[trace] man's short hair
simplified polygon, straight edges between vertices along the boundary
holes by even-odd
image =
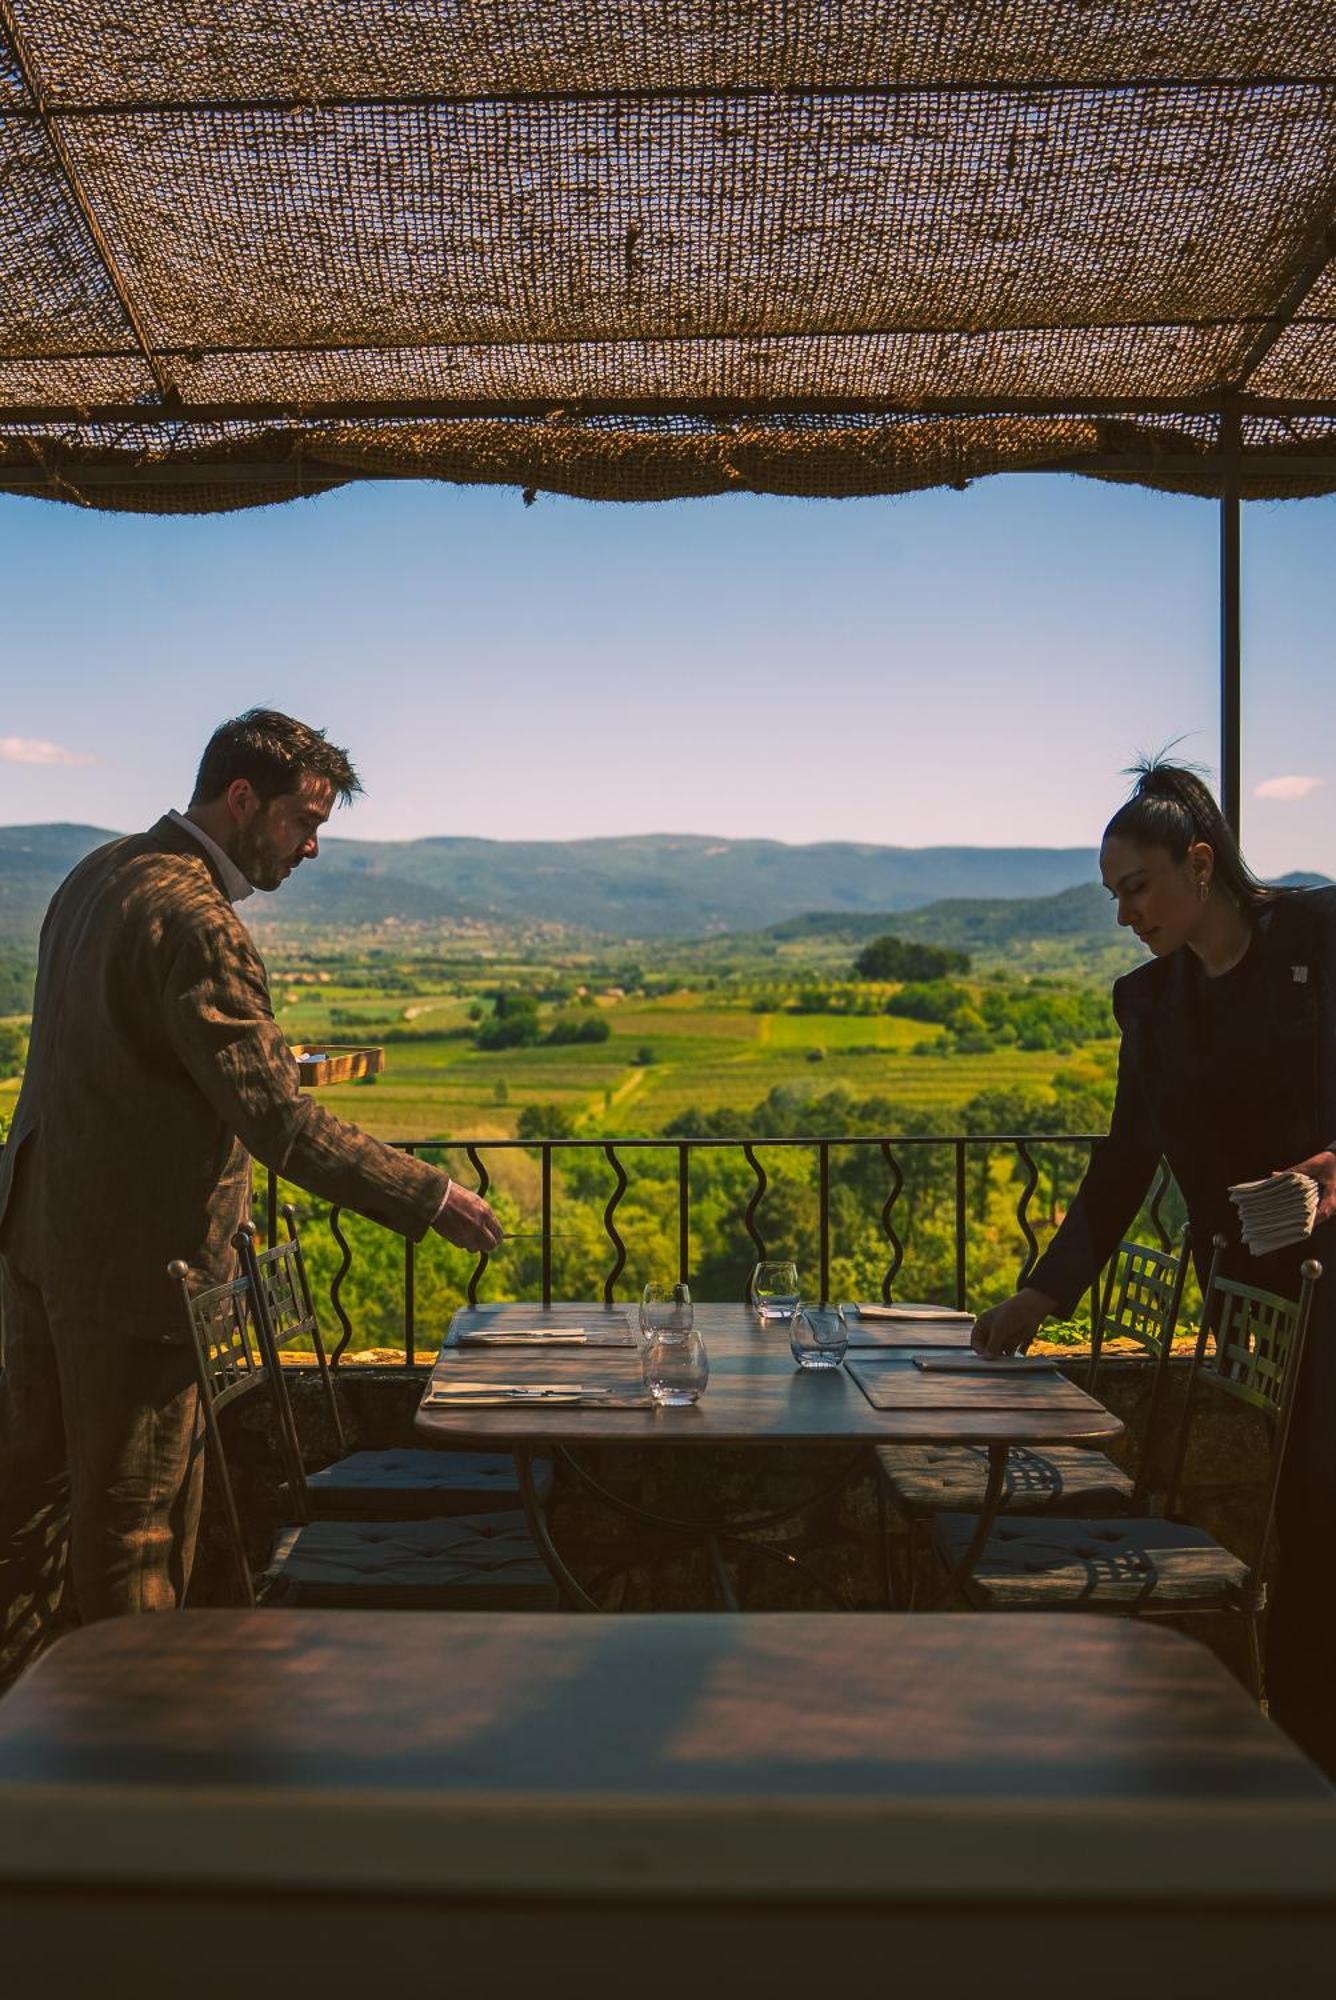
[[[346,751],[330,743],[324,733],[278,711],[255,707],[216,728],[199,764],[191,805],[205,805],[220,797],[234,780],[245,777],[264,802],[298,791],[305,776],[328,779],[342,803],[348,803],[363,787]]]

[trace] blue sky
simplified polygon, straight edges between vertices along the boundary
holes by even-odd
[[[1214,769],[1217,750],[1217,511],[1211,504],[1074,479],[1016,477],[893,500],[813,502],[740,496],[625,508],[430,485],[364,485],[288,507],[203,519],[118,517],[0,497],[0,561],[8,609],[0,692],[0,824],[62,819],[128,829],[185,800],[199,749],[215,721],[257,701],[290,708],[352,748],[368,794],[334,829],[373,839],[462,832],[502,839],[670,831],[901,844],[1091,844],[1126,787],[1119,771],[1138,750],[1183,736],[1182,755]],[[1259,869],[1336,868],[1336,771],[1330,690],[1336,675],[1336,499],[1245,508],[1245,847]]]

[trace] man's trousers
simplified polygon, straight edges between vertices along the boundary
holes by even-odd
[[[0,1574],[7,1563],[11,1573],[0,1585],[0,1597],[33,1596],[29,1621],[85,1622],[126,1613],[179,1608],[184,1599],[194,1557],[203,1481],[203,1431],[192,1349],[133,1339],[95,1326],[0,1255],[3,1352],[0,1378]],[[60,1535],[55,1529],[68,1496],[69,1580],[75,1605],[60,1610]]]

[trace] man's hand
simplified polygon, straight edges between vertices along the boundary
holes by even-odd
[[[1319,1200],[1314,1219],[1314,1228],[1330,1219],[1336,1212],[1336,1152],[1322,1151],[1283,1171],[1307,1174],[1319,1185]]]
[[[468,1250],[491,1253],[502,1240],[503,1231],[493,1211],[482,1198],[454,1182],[451,1187],[444,1205],[432,1225],[435,1231],[456,1246]]]
[[[1057,1302],[1034,1288],[1025,1288],[1010,1298],[984,1312],[975,1320],[970,1342],[974,1351],[992,1358],[1026,1350],[1044,1318],[1057,1314]]]

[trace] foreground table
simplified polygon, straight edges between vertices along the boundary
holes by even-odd
[[[794,1365],[785,1325],[764,1323],[745,1305],[711,1304],[694,1308],[711,1363],[708,1388],[695,1406],[673,1409],[619,1406],[616,1398],[642,1395],[639,1353],[633,1346],[544,1348],[460,1346],[460,1335],[577,1324],[597,1336],[629,1332],[634,1308],[563,1302],[545,1311],[531,1304],[461,1308],[454,1316],[414,1421],[419,1436],[442,1446],[470,1444],[514,1451],[531,1532],[568,1604],[587,1610],[599,1608],[560,1555],[531,1470],[534,1457],[556,1452],[580,1481],[607,1504],[633,1513],[646,1527],[705,1539],[720,1599],[736,1607],[724,1557],[737,1525],[728,1521],[688,1522],[632,1506],[583,1469],[572,1448],[623,1443],[653,1448],[712,1445],[843,1445],[850,1451],[843,1473],[830,1486],[793,1504],[795,1514],[852,1476],[869,1445],[899,1442],[983,1445],[989,1452],[990,1480],[975,1542],[982,1547],[1002,1499],[1008,1446],[1105,1443],[1122,1433],[1122,1421],[1055,1370],[1027,1376],[923,1372],[914,1355],[937,1355],[944,1345],[968,1346],[968,1335],[934,1326],[869,1327],[844,1368],[803,1371]],[[451,1381],[572,1382],[613,1391],[611,1401],[503,1407],[432,1406],[433,1388]],[[837,1604],[840,1598],[817,1578],[812,1579]],[[960,1569],[965,1572],[976,1551],[974,1543]]]
[[[67,1638],[0,1705],[0,1909],[8,1964],[52,1965],[61,1976],[31,1990],[168,1995],[225,1992],[350,1994],[389,1977],[397,1991],[482,1980],[489,1991],[653,1995],[761,1984],[773,1995],[807,1995],[837,1961],[846,1977],[914,1975],[936,1995],[1036,1991],[1036,1971],[1059,1963],[1084,1994],[1244,1992],[1274,1951],[1291,1977],[1336,1948],[1336,1796],[1205,1651],[1183,1637],[1123,1620],[785,1615],[628,1618],[214,1611],[112,1621]]]

